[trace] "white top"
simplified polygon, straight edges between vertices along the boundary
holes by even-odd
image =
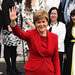
[[[22,0],[22,11],[23,23],[22,30],[27,31],[27,30],[31,30],[32,28],[24,21],[29,20],[33,23],[33,16],[34,12],[40,9],[45,9],[45,5],[44,0],[40,0],[40,3],[39,0],[35,0],[35,4],[33,8],[32,6],[32,11],[29,11],[25,10],[25,4],[26,0]],[[29,50],[28,46],[26,42],[24,42],[24,49]]]
[[[58,8],[60,4],[60,0],[47,0],[46,3],[45,7],[46,6],[45,8],[48,13],[49,11],[52,7],[57,7]]]
[[[33,16],[34,12],[40,9],[45,9],[44,0],[40,0],[40,3],[39,0],[35,0],[35,5],[36,6],[32,7],[32,11],[25,10],[25,0],[22,0],[22,11],[23,23],[23,29],[24,31],[29,30],[32,28],[27,24],[24,22],[29,19],[32,23],[33,21]]]
[[[50,32],[57,34],[58,36],[58,44],[59,52],[64,52],[64,41],[66,33],[66,28],[64,23],[60,22],[57,24],[57,23],[52,26],[52,31]],[[49,30],[50,27],[48,25],[47,29]]]

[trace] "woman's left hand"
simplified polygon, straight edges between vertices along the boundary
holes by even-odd
[[[10,25],[8,25],[8,31],[11,32],[12,32],[12,27],[11,29]]]

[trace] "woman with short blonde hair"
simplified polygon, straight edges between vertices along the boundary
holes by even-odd
[[[60,75],[60,65],[59,61],[58,48],[58,38],[56,34],[54,34],[47,30],[48,21],[48,17],[47,13],[43,10],[40,10],[34,13],[34,18],[36,29],[25,31],[27,32],[22,31],[16,23],[16,21],[15,21],[18,16],[16,14],[17,10],[15,7],[11,9],[13,10],[11,11],[10,12],[11,26],[14,34],[20,38],[24,40],[28,43],[30,54],[28,60],[24,66],[25,71],[26,70],[25,74],[26,73],[25,75]]]
[[[49,23],[49,18],[47,12],[44,10],[39,10],[35,12],[33,17],[33,21],[35,25],[35,22],[39,20],[39,19],[46,18],[46,19]]]

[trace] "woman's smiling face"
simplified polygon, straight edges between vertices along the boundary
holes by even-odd
[[[51,11],[50,17],[51,21],[56,22],[58,17],[57,9],[56,11],[55,9]]]
[[[35,25],[37,29],[39,32],[39,33],[43,33],[46,32],[48,23],[49,22],[45,19],[47,18],[43,18],[35,22]]]
[[[73,22],[75,25],[75,15],[74,15],[72,16],[71,17]]]

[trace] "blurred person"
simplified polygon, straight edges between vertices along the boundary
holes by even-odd
[[[17,14],[21,15],[16,19],[18,20],[16,20],[20,28],[22,28],[22,0],[14,0],[14,3],[15,5],[18,9]]]
[[[73,9],[75,9],[75,0],[66,0],[66,2],[64,10],[64,17],[66,24],[70,21],[70,14]]]
[[[30,30],[35,28],[35,26],[33,28],[32,25],[35,25],[33,24],[33,15],[35,11],[40,10],[40,9],[44,9],[46,7],[44,6],[44,1],[43,0],[24,0],[22,1],[22,17],[23,17],[23,29],[25,32],[26,30]],[[32,28],[31,28],[32,27]]]
[[[65,23],[64,16],[64,10],[66,2],[66,0],[60,0],[60,4],[58,9],[59,13],[60,21],[64,23]]]
[[[13,35],[12,30],[9,24],[10,24],[9,12],[9,8],[12,8],[12,6],[16,6],[15,5],[13,0],[3,0],[2,6],[3,20],[3,38],[4,52],[4,58],[7,66],[6,71],[8,75],[18,75],[22,73],[20,72],[19,72],[16,66],[16,58],[17,54],[16,50],[19,43],[20,43],[19,38]]]
[[[65,44],[65,58],[63,72],[64,74],[62,75],[75,75],[75,9],[73,9],[70,14],[70,23],[69,21],[66,25],[66,31]]]
[[[60,21],[59,12],[57,8],[56,7],[52,7],[49,11],[49,26],[47,26],[47,29],[51,31],[50,32],[54,33],[58,35],[58,48],[60,61],[61,75],[63,75],[63,68],[62,70],[63,66],[62,68],[63,64],[63,55],[65,51],[64,46],[65,48],[64,43],[66,33],[66,29],[65,24]]]
[[[21,15],[16,19],[16,20],[20,28],[22,29],[23,20],[22,17],[22,0],[14,0],[14,3],[15,5],[18,9],[17,14]],[[19,38],[20,42],[20,43],[17,48],[17,56],[23,56],[23,49],[19,49],[22,48],[22,40],[20,39]]]
[[[2,1],[4,0],[0,0],[0,58],[1,56],[1,31],[3,23],[3,19],[2,12]]]
[[[26,69],[26,75],[60,75],[60,65],[59,61],[58,48],[58,39],[57,35],[52,33],[48,31],[46,27],[47,27],[49,19],[48,16],[47,12],[46,12],[43,10],[39,10],[34,13],[33,20],[34,24],[36,28],[36,29],[31,30],[27,30],[26,32],[20,29],[16,22],[17,21],[15,21],[18,16],[17,14],[16,16],[17,8],[13,7],[11,11],[10,9],[11,28],[12,26],[13,33],[20,38],[26,41],[27,41],[28,45],[30,50],[29,49],[30,53],[29,58],[25,65],[24,64],[24,69]]]

